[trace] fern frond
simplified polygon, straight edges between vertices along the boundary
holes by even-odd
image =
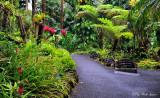
[[[128,17],[120,15],[112,17],[112,19],[111,19],[114,24],[117,25],[126,25],[128,21]]]
[[[127,25],[117,26],[108,26],[100,24],[94,24],[91,26],[95,26],[94,27],[103,29],[105,32],[105,34],[106,36],[111,35],[110,37],[114,38],[118,38],[117,39],[121,37],[121,33],[127,28]]]
[[[92,15],[97,16],[98,14],[98,13],[95,7],[90,5],[83,5],[79,6],[80,10],[81,8],[82,10],[92,14]]]
[[[122,32],[123,33],[119,36],[126,38],[127,39],[132,39],[134,36],[132,32]]]
[[[114,8],[113,7],[113,5],[108,4],[106,5],[99,5],[97,8],[97,10],[101,11],[99,10],[106,10]]]
[[[120,9],[115,8],[111,9],[103,10],[98,10],[99,13],[103,15],[106,15],[104,16],[110,19],[115,16],[121,15],[122,16],[127,18],[129,13],[129,11],[127,10]]]
[[[93,14],[86,11],[81,11],[77,13],[76,16],[77,19],[84,18],[91,21],[98,22],[97,17],[98,16],[93,15]]]
[[[98,18],[99,21],[103,24],[107,26],[113,26],[113,25],[112,21],[107,19],[108,18]]]

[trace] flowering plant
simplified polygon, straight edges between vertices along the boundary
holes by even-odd
[[[19,86],[17,91],[19,95],[22,95],[24,91],[23,85],[21,85]]]
[[[46,31],[51,32],[49,33],[54,34],[58,31],[56,29],[48,26],[44,26],[43,30]]]
[[[56,33],[58,31],[56,29],[48,26],[44,26],[43,30],[51,33],[52,35]],[[66,36],[67,35],[67,31],[65,29],[61,29],[60,31],[61,35]]]
[[[64,29],[62,29],[61,32],[62,35],[65,36],[67,35],[67,31]]]
[[[42,21],[45,17],[45,14],[44,13],[40,13],[35,15],[34,14],[33,21],[37,23]]]
[[[17,71],[18,69],[18,74],[21,76],[23,72],[23,71],[22,67],[18,67]]]

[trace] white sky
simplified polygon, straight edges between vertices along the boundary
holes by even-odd
[[[32,10],[32,3],[28,3],[28,10]]]

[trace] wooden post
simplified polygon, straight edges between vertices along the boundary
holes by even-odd
[[[22,21],[22,17],[20,16],[16,16],[18,23],[18,24],[20,28],[21,36],[24,42],[26,42],[25,37],[26,37],[25,32],[26,34],[25,27]]]

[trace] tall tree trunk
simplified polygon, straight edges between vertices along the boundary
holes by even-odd
[[[6,31],[7,27],[9,24],[9,11],[6,9],[4,9],[3,12],[3,16],[2,27],[3,31]]]
[[[41,40],[43,32],[44,25],[45,24],[41,23],[39,25],[38,35],[37,40],[37,44],[40,44],[41,42]]]
[[[22,17],[20,16],[16,16],[18,22],[19,28],[20,26],[21,36],[24,42],[27,40],[25,40],[26,34],[25,27],[22,21]]]
[[[160,46],[160,29],[158,30],[157,30],[156,34],[158,46]]]
[[[64,0],[61,0],[61,29],[63,29],[64,17]]]
[[[99,45],[100,49],[103,49],[104,42],[103,44],[104,37],[104,34],[102,29],[99,29],[100,33],[99,31]]]
[[[118,44],[118,39],[115,39],[114,42],[112,50],[114,52],[115,51]]]
[[[25,4],[26,2],[26,10],[28,10],[28,0],[26,0]]]
[[[37,4],[36,6],[37,0],[32,0],[32,19],[36,13],[36,12]],[[34,32],[35,36],[36,36],[37,27],[34,21],[32,21],[32,24],[35,29],[33,32]]]
[[[45,15],[46,11],[46,0],[42,0],[42,13],[44,13]],[[45,23],[45,20],[43,20],[43,23]]]
[[[32,0],[32,17],[35,15],[36,11],[36,6],[37,0]]]
[[[136,33],[134,31],[133,43],[134,47],[133,45],[133,48],[136,49]]]
[[[2,25],[3,13],[3,7],[0,3],[0,14],[1,12],[0,21],[0,30],[2,30]]]

